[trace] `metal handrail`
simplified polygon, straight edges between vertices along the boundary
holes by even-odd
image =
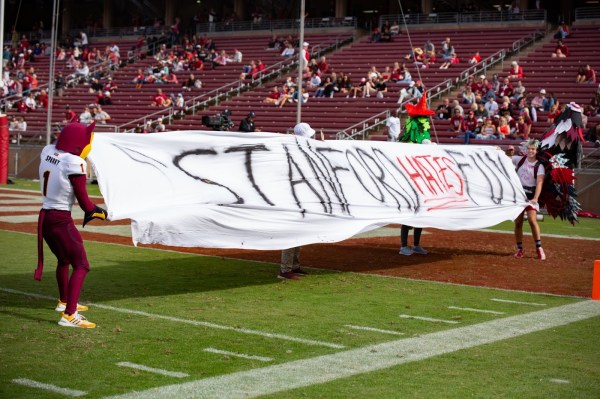
[[[522,48],[527,46],[530,44],[535,43],[535,41],[539,38],[543,38],[546,34],[546,32],[538,30],[524,37],[513,42],[512,47],[512,51],[516,53],[517,52],[519,52]]]
[[[499,12],[501,11],[485,10],[487,11],[467,12],[462,12],[458,13],[450,12],[424,14],[420,13],[414,13],[385,15],[379,16],[379,26],[382,26],[386,21],[391,25],[405,26],[404,24],[412,25],[429,24],[440,24],[447,23],[458,24],[499,22],[505,23],[510,22],[539,21],[547,21],[547,14],[546,10],[523,10],[516,14],[507,11]]]

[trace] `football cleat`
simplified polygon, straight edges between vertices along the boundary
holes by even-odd
[[[59,312],[63,312],[67,309],[66,308],[67,303],[59,300],[57,305],[55,309],[55,311]],[[77,308],[76,311],[86,311],[88,310],[88,306],[77,304]]]
[[[68,315],[63,312],[60,320],[58,323],[59,325],[67,327],[84,328],[95,328],[96,324],[88,321],[85,317],[76,312],[72,315]]]

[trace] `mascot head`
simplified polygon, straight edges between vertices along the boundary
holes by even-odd
[[[59,135],[56,145],[55,145],[57,149],[62,151],[67,152],[85,159],[91,150],[92,142],[94,134],[95,122],[87,126],[84,124],[76,122],[72,122],[64,126]]]

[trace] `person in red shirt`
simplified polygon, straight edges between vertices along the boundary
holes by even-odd
[[[476,64],[480,62],[481,62],[482,58],[479,51],[475,51],[477,52],[469,59],[469,64]]]
[[[71,109],[69,105],[66,106],[65,117],[62,123],[67,123],[74,122],[78,121],[78,115],[73,111]]]
[[[152,101],[150,105],[156,107],[156,106],[161,107],[168,107],[172,104],[171,100],[167,95],[162,92],[161,88],[157,89],[157,93],[153,96]]]
[[[279,91],[278,86],[274,86],[272,90],[263,101],[264,102],[266,103],[278,105],[280,100],[281,94]]]
[[[39,105],[45,109],[48,109],[48,97],[47,93],[43,88],[38,95],[36,99]]]
[[[517,61],[513,61],[512,64],[511,69],[510,69],[508,78],[511,79],[522,79],[524,76],[523,68],[519,65],[518,65]]]

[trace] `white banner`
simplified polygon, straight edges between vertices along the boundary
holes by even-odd
[[[266,133],[242,133],[183,131],[148,135],[108,133],[96,133],[90,157],[112,220],[131,218],[134,243],[157,243],[175,246],[262,249],[282,249],[306,244],[342,241],[359,233],[392,223],[452,230],[485,228],[506,220],[514,220],[528,203],[511,160],[503,152],[492,147],[419,145],[370,141],[320,141],[289,135]]]

